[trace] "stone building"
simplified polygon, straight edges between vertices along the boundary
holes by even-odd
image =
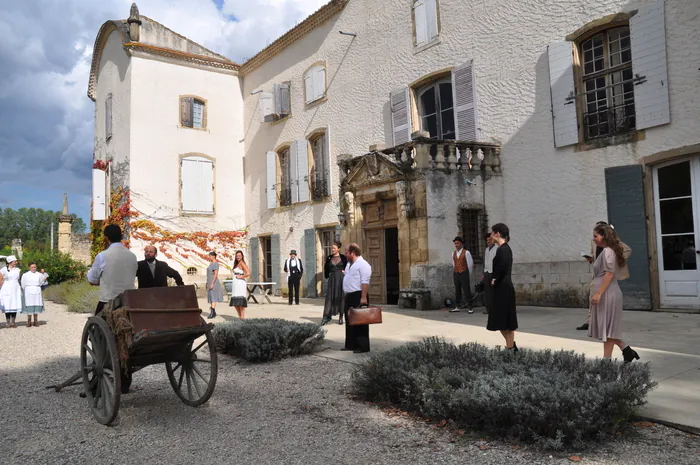
[[[88,265],[92,263],[91,250],[91,243],[89,234],[73,234],[72,227],[73,217],[69,215],[68,199],[67,194],[64,194],[62,210],[59,217],[58,234],[58,240],[57,247],[60,252],[68,254],[74,259]]]
[[[695,246],[700,238],[700,111],[696,65],[699,60],[700,21],[695,0],[588,0],[578,9],[565,0],[468,2],[455,0],[333,0],[249,60],[233,69],[223,86],[235,91],[242,104],[226,106],[242,139],[245,221],[250,236],[248,255],[254,279],[283,284],[281,262],[291,248],[298,250],[307,270],[304,291],[308,297],[323,294],[322,265],[334,238],[360,242],[373,266],[373,300],[394,303],[401,288],[430,288],[434,307],[450,294],[450,257],[454,235],[463,235],[479,267],[488,226],[498,221],[510,225],[515,262],[514,278],[521,303],[567,306],[586,306],[591,270],[580,254],[590,250],[591,229],[597,221],[607,219],[632,249],[631,278],[623,283],[627,309],[684,308],[700,310],[700,277]],[[211,105],[219,100],[218,92],[209,92]],[[170,62],[170,68],[184,67],[182,62]],[[217,176],[237,173],[217,170]],[[165,172],[162,181],[176,179]],[[131,51],[131,44],[114,44]]]

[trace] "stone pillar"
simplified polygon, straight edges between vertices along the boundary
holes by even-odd
[[[68,202],[67,195],[64,193],[64,199],[62,213],[59,218],[58,235],[58,250],[61,252],[71,254],[72,252],[72,225],[73,219],[68,212]]]
[[[133,2],[130,11],[130,15],[127,21],[129,28],[129,35],[131,42],[139,42],[140,38],[140,27],[142,23],[137,5]]]

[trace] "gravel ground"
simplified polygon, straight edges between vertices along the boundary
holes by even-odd
[[[347,394],[352,365],[318,356],[303,357],[270,364],[248,365],[221,355],[218,382],[213,398],[204,406],[196,409],[183,405],[173,393],[163,366],[152,366],[135,374],[132,393],[123,396],[117,425],[107,428],[94,421],[77,386],[58,393],[43,387],[63,380],[78,368],[79,339],[86,316],[67,314],[60,306],[51,304],[41,328],[0,329],[0,425],[4,439],[0,444],[0,464],[137,463],[335,464],[510,464],[515,463],[546,464],[569,463],[574,454],[589,464],[692,464],[700,462],[700,438],[656,424],[634,427],[624,436],[586,451],[551,454],[469,434],[460,434],[350,399]]]

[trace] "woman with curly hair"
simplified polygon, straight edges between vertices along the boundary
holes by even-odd
[[[604,341],[604,358],[611,358],[615,344],[622,350],[624,361],[628,363],[639,358],[638,354],[621,339],[622,331],[623,296],[618,283],[620,272],[626,265],[623,247],[614,230],[608,224],[598,224],[593,230],[593,239],[597,247],[603,247],[603,251],[597,257],[593,265],[595,278],[593,283],[594,293],[591,298],[591,318],[588,332],[588,336]]]

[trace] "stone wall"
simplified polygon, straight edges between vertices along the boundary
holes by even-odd
[[[72,236],[71,247],[70,253],[73,259],[77,260],[89,266],[90,266],[92,261],[91,256],[91,240],[89,234],[78,234]]]
[[[411,267],[411,288],[423,288],[430,289],[431,293],[430,309],[438,309],[443,308],[445,299],[455,300],[455,291],[453,277],[453,268],[451,264],[442,264],[436,265],[422,264],[420,265],[415,265]],[[470,276],[470,286],[473,294],[475,288],[475,284],[483,277],[483,265],[475,263],[473,272]],[[480,298],[476,303],[480,302]]]
[[[513,273],[512,277],[516,292],[518,305],[531,305],[582,308],[588,306],[589,296],[589,288],[592,277],[592,268],[586,261],[557,262],[517,263],[513,265]]]

